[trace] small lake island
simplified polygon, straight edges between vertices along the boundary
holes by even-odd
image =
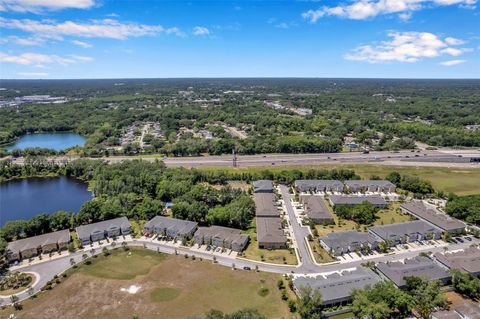
[[[23,136],[19,139],[13,144],[4,147],[7,151],[11,151],[17,149],[24,150],[28,148],[36,148],[34,147],[52,149],[56,151],[60,151],[76,146],[84,146],[86,139],[79,134],[72,132],[52,132],[50,133],[39,133],[27,134]]]
[[[0,184],[0,192],[1,196],[0,209],[0,227],[9,221],[22,219],[28,220],[41,213],[52,213],[61,210],[78,212],[82,204],[91,199],[93,195],[88,189],[87,184],[81,181],[63,176],[57,177],[33,178],[14,180]]]

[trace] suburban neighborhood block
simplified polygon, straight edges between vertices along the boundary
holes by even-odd
[[[7,257],[9,261],[20,260],[36,256],[42,253],[48,253],[61,250],[66,249],[71,238],[69,230],[63,230],[22,239],[8,243],[7,250]]]
[[[109,237],[116,237],[122,235],[127,235],[131,233],[131,225],[126,217],[122,217],[86,225],[82,225],[76,228],[76,231],[79,239],[84,246],[89,244],[93,242],[99,241]]]

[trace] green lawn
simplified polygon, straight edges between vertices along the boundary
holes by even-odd
[[[325,263],[334,262],[335,260],[319,243],[317,238],[316,237],[313,241],[309,241],[309,244],[312,250],[313,254],[314,257],[317,263]]]
[[[180,319],[201,317],[207,310],[216,309],[228,313],[245,308],[256,308],[268,318],[294,318],[289,311],[286,302],[281,299],[281,293],[277,287],[277,281],[282,278],[279,274],[240,270],[235,270],[208,261],[180,256],[159,254],[154,251],[132,248],[131,255],[119,248],[106,257],[91,258],[92,264],[80,264],[66,273],[66,277],[60,276],[59,281],[52,289],[41,293],[37,297],[22,302],[23,310],[17,312],[11,307],[0,308],[0,318],[7,318],[13,313],[20,319],[76,318],[81,319],[99,318],[106,319],[129,318],[136,316],[143,319],[154,319],[159,318]],[[138,287],[137,293],[129,293],[124,290],[133,285]]]
[[[480,168],[456,168],[434,167],[395,166],[380,165],[372,163],[366,163],[364,164],[355,164],[351,165],[347,164],[331,164],[304,166],[290,166],[260,167],[242,167],[238,168],[226,167],[200,167],[197,169],[213,171],[215,170],[232,171],[230,170],[259,172],[267,170],[273,171],[292,170],[294,169],[302,171],[306,171],[310,169],[351,169],[363,178],[368,178],[374,175],[384,177],[389,173],[393,171],[397,171],[402,174],[416,176],[430,181],[435,189],[447,192],[452,192],[461,195],[477,194],[480,193]]]
[[[402,213],[399,208],[400,204],[400,203],[396,202],[392,202],[387,209],[381,209],[377,214],[378,219],[374,222],[374,225],[384,225],[404,222],[412,220],[411,215]]]
[[[243,252],[242,257],[253,260],[279,264],[297,265],[297,260],[295,252],[287,249],[277,249],[275,250],[261,249],[258,247],[258,243],[256,239],[255,218],[248,230],[244,232],[250,236],[250,242],[246,250]]]
[[[133,279],[138,276],[147,275],[151,269],[151,268],[165,259],[165,255],[141,249],[131,249],[125,252],[123,249],[119,249],[112,253],[116,256],[104,256],[102,253],[95,258],[91,258],[92,264],[85,267],[82,267],[81,272],[91,276],[106,279],[129,280]]]
[[[182,292],[180,289],[174,288],[156,288],[150,293],[152,301],[158,302],[162,302],[169,301],[176,299],[180,294]]]

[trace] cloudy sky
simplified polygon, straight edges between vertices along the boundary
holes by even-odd
[[[192,0],[188,1],[144,0],[0,0],[0,78],[123,78],[146,77],[374,77],[397,78],[480,78],[480,1],[476,0],[294,0],[240,1],[218,0],[214,1]]]

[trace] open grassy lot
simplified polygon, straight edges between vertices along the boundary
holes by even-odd
[[[285,264],[294,265],[298,264],[295,252],[285,249],[267,250],[269,249],[259,249],[257,239],[256,241],[255,219],[254,219],[249,229],[244,232],[250,235],[250,242],[247,248],[243,253],[242,257],[253,260],[279,264]]]
[[[31,318],[41,319],[60,318],[100,318],[104,319],[117,318],[131,318],[135,315],[142,319],[157,318],[181,319],[201,315],[211,308],[219,309],[225,312],[230,312],[247,307],[255,308],[269,318],[291,318],[286,303],[281,300],[281,294],[275,285],[280,275],[252,271],[234,270],[205,261],[186,259],[182,256],[164,255],[155,252],[132,248],[130,256],[119,249],[107,257],[99,257],[93,261],[91,265],[81,265],[52,290],[40,294],[37,298],[23,302],[24,309],[16,313],[18,319]],[[13,312],[13,308],[9,307],[0,311],[0,318],[7,318]],[[107,267],[115,271],[121,279],[112,279],[112,276],[105,273]],[[140,289],[134,293],[124,291],[133,285]]]
[[[314,258],[317,263],[327,263],[335,261],[335,259],[322,247],[318,241],[318,237],[313,240],[308,242],[313,253]]]
[[[374,175],[384,177],[389,173],[396,170],[400,173],[419,177],[430,181],[436,190],[455,193],[459,195],[466,195],[480,193],[480,169],[473,169],[434,167],[395,166],[387,166],[370,163],[349,165],[330,164],[307,166],[279,166],[266,168],[264,167],[245,167],[236,168],[200,167],[199,170],[238,170],[258,171],[258,172],[266,170],[276,171],[289,170],[294,169],[304,171],[311,169],[351,169],[363,178],[368,178]]]
[[[396,202],[392,202],[387,209],[381,209],[377,214],[378,219],[374,222],[374,225],[384,225],[404,222],[412,220],[412,219],[411,215],[402,213],[400,210],[400,203]]]
[[[166,255],[160,254],[152,254],[149,250],[138,249],[126,251],[122,249],[114,252],[115,256],[110,256],[98,255],[98,257],[92,259],[92,264],[88,267],[82,267],[79,272],[92,276],[104,279],[131,280],[139,276],[146,275],[150,272],[151,268],[163,261],[166,257]]]

